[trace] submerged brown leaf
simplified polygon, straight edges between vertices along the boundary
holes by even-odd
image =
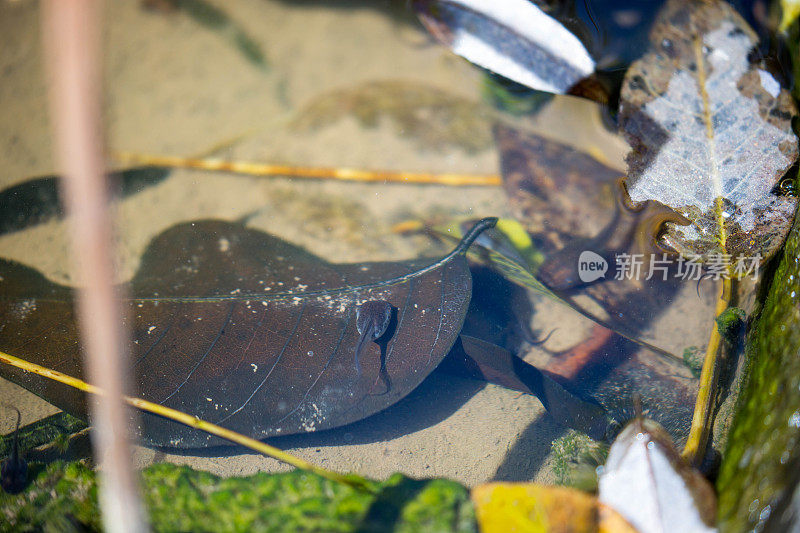
[[[678,211],[693,223],[687,226],[668,225],[664,238],[667,244],[685,255],[729,254],[770,256],[780,246],[790,226],[798,199],[773,192],[781,177],[798,157],[797,139],[791,129],[791,117],[797,114],[789,94],[769,72],[750,60],[750,53],[757,43],[757,35],[731,6],[721,1],[671,0],[663,9],[651,33],[651,48],[627,73],[621,95],[620,124],[633,149],[628,158],[629,166],[628,187],[632,201],[656,200]]]
[[[465,257],[466,248],[481,231],[496,221],[484,218],[451,254],[442,259],[392,263],[332,264],[275,237],[233,223],[209,220],[177,225],[153,239],[129,288],[135,383],[139,396],[256,438],[318,430],[343,425],[382,410],[407,395],[438,365],[458,337],[471,296],[471,278]],[[35,271],[17,263],[0,260],[0,349],[80,378],[82,374],[81,353],[73,309],[73,289],[51,283]],[[147,444],[185,448],[222,444],[221,440],[152,415],[143,416],[140,433]],[[84,395],[59,383],[2,365],[0,374],[73,414],[84,414]],[[393,306],[393,316],[380,337],[365,343],[360,350],[360,371],[355,367],[360,335],[356,319],[358,307],[368,300],[386,300]]]
[[[544,255],[545,260],[536,273],[537,279],[564,300],[584,293],[597,302],[606,312],[606,316],[599,316],[603,323],[629,338],[653,343],[653,339],[643,338],[642,331],[653,318],[673,302],[680,285],[675,273],[677,265],[671,261],[666,272],[658,272],[648,279],[649,260],[678,255],[658,245],[656,238],[664,222],[685,223],[685,219],[660,203],[652,201],[633,206],[620,182],[619,173],[571,147],[540,137],[498,125],[495,129],[496,140],[500,151],[502,172],[505,189],[515,213],[530,233],[536,249]],[[578,271],[581,254],[588,250],[608,263],[608,271],[587,284],[581,280]],[[643,258],[639,276],[616,276],[616,257],[622,254],[638,255]],[[576,306],[587,310],[585,305],[575,302]]]
[[[681,300],[681,289],[687,285],[677,277],[677,263],[656,264],[650,279],[649,261],[678,256],[659,247],[655,237],[664,221],[683,222],[682,217],[658,202],[646,202],[632,206],[620,181],[620,173],[587,155],[561,143],[498,125],[495,129],[505,189],[515,214],[529,232],[533,245],[545,258],[534,275],[573,308],[604,325],[595,327],[585,340],[552,358],[552,363],[542,367],[563,377],[578,391],[590,394],[611,412],[628,409],[632,394],[637,393],[658,409],[659,420],[679,439],[684,438],[694,396],[694,384],[686,368],[676,360],[674,328],[664,330],[661,324],[653,325],[666,310]],[[578,272],[581,253],[592,252],[608,263],[608,271],[594,280],[583,282]],[[639,254],[645,258],[637,276],[616,278],[616,255]],[[699,299],[690,304],[700,318],[710,314],[700,311],[708,305]],[[700,345],[702,337],[692,337],[682,341]],[[694,281],[689,281],[694,301]],[[697,322],[712,323],[711,317]],[[621,334],[633,343],[613,333]]]

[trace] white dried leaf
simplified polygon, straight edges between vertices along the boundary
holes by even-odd
[[[599,500],[615,509],[641,533],[666,533],[674,531],[689,533],[715,531],[716,505],[714,491],[708,482],[696,471],[683,462],[665,430],[654,421],[639,417],[633,420],[619,435],[610,449],[608,458],[599,478]]]
[[[519,83],[538,90],[562,94],[594,71],[595,63],[581,42],[560,23],[528,0],[416,0],[415,7],[420,11],[420,17],[430,32],[457,54],[478,65]]]

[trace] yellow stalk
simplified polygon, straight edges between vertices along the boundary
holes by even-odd
[[[185,413],[136,397],[124,396],[123,400],[130,405],[137,408],[172,420],[230,441],[258,452],[303,470],[313,473],[330,480],[348,485],[360,490],[368,492],[374,492],[368,480],[352,474],[344,475],[322,468],[274,447],[252,438],[248,437]],[[106,393],[103,389],[66,374],[32,363],[0,351],[0,361],[24,370],[62,383],[88,393],[104,396]]]
[[[700,386],[697,397],[688,439],[681,456],[691,464],[699,465],[705,454],[710,428],[710,418],[716,390],[718,355],[721,337],[716,319],[707,346],[700,378]],[[706,89],[707,79],[703,54],[703,44],[698,33],[694,39],[694,49],[697,62],[697,81],[703,105],[704,121],[706,128],[706,148],[709,160],[713,163],[711,167],[711,180],[715,189],[715,200],[714,205],[716,221],[719,232],[717,239],[720,252],[725,252],[727,237],[725,223],[722,183],[718,166],[714,139],[715,135],[709,97]],[[732,286],[729,271],[720,284],[715,309],[715,317],[719,317],[729,306]]]
[[[687,442],[682,452],[682,457],[690,463],[697,465],[702,461],[707,444],[710,427],[710,418],[716,387],[718,354],[721,338],[718,325],[715,320],[707,347],[700,378],[700,385],[697,397],[690,430]],[[730,277],[723,277],[719,289],[714,316],[719,317],[729,306],[732,288],[732,283]]]
[[[319,167],[307,167],[231,161],[213,158],[190,158],[117,152],[112,155],[119,162],[126,165],[148,165],[178,168],[193,168],[214,171],[224,171],[254,176],[281,176],[297,178],[322,179],[331,179],[362,182],[388,182],[422,184],[434,184],[452,186],[499,186],[502,182],[499,175],[463,174],[446,173],[442,174],[387,171],[374,171],[358,169]]]

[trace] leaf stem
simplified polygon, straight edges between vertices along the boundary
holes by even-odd
[[[704,456],[710,430],[710,417],[712,410],[712,405],[716,390],[716,378],[721,337],[718,324],[715,320],[708,343],[700,378],[700,385],[697,397],[690,430],[687,442],[681,454],[684,459],[691,464],[698,465]],[[732,282],[730,276],[722,277],[722,282],[719,287],[715,312],[715,317],[719,316],[729,307],[732,289]]]
[[[490,228],[493,228],[498,222],[498,217],[487,217],[476,222],[473,226],[463,237],[455,249],[448,256],[464,254],[481,233]]]
[[[353,474],[345,475],[322,468],[265,443],[224,428],[183,412],[136,397],[123,396],[123,400],[131,406],[172,420],[214,435],[251,449],[300,469],[313,473],[330,480],[348,485],[358,490],[372,493],[376,492],[369,479]],[[71,376],[27,361],[0,351],[0,362],[6,363],[21,369],[62,383],[88,393],[104,396],[106,391],[98,387]]]

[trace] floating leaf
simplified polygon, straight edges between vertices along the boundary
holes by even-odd
[[[330,264],[275,237],[232,223],[209,220],[177,225],[154,239],[144,254],[139,271],[130,284],[131,303],[129,324],[134,344],[132,350],[138,395],[256,438],[330,428],[356,421],[391,405],[409,393],[439,364],[458,336],[471,295],[471,278],[464,255],[478,234],[496,221],[484,218],[451,254],[440,260],[346,265]],[[33,270],[13,262],[1,261],[0,276],[0,348],[80,378],[82,367],[71,289],[51,283]],[[355,352],[360,337],[356,323],[356,309],[367,300],[388,300],[396,310],[388,334],[362,348],[360,375],[355,368]],[[143,418],[142,438],[149,444],[184,448],[220,444],[225,442],[147,414]],[[4,367],[1,374],[69,412],[83,414],[84,396],[49,380]]]
[[[797,113],[789,94],[770,73],[750,61],[750,52],[757,44],[757,35],[728,3],[719,1],[671,0],[663,9],[651,33],[651,48],[627,73],[621,95],[620,125],[633,149],[628,158],[629,165],[628,188],[632,201],[658,200],[690,219],[691,226],[668,225],[664,241],[682,254],[708,256],[718,254],[771,256],[788,233],[798,198],[773,193],[778,181],[798,157],[797,139],[791,129],[791,117]]]
[[[595,63],[581,42],[560,23],[531,2],[524,0],[506,0],[502,2],[483,0],[416,0],[414,4],[424,25],[440,41],[459,55],[478,65],[531,88],[554,93],[564,93],[594,72]]]
[[[641,533],[671,531],[693,532],[712,531],[716,516],[716,499],[712,486],[699,473],[684,463],[663,427],[653,421],[637,416],[619,435],[612,446],[599,480],[599,500],[617,511]]]

